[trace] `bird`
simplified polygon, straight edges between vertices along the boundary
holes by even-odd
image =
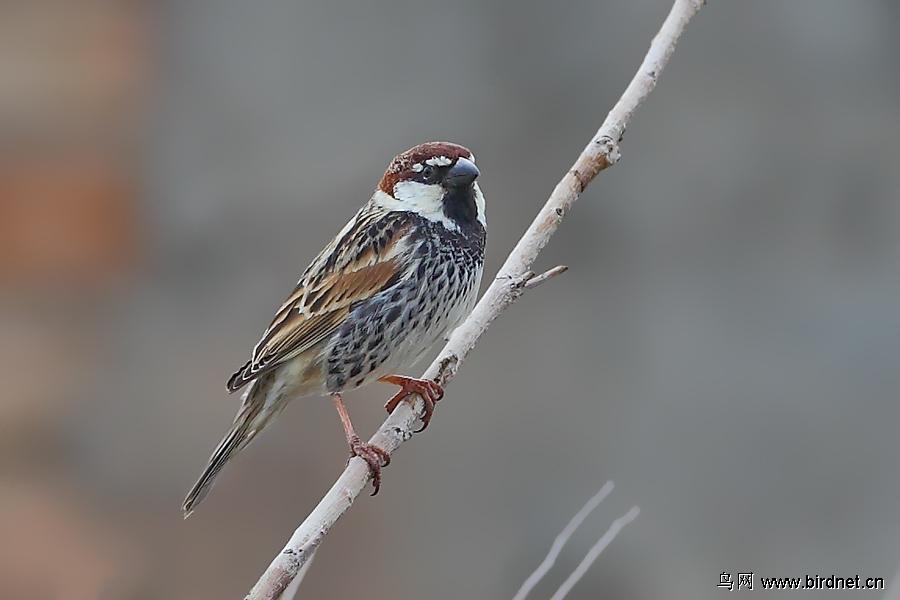
[[[249,360],[232,375],[226,386],[229,393],[244,389],[240,406],[230,429],[213,452],[204,471],[185,498],[182,508],[186,519],[207,494],[224,465],[251,442],[292,399],[309,396],[330,396],[339,416],[352,457],[362,457],[371,472],[374,496],[381,487],[381,468],[390,463],[389,453],[376,445],[363,442],[355,430],[342,397],[343,393],[377,381],[398,385],[400,390],[384,405],[388,412],[419,394],[425,402],[420,431],[429,425],[435,404],[445,393],[437,382],[398,374],[420,360],[440,340],[445,338],[471,313],[476,301],[483,271],[486,236],[485,199],[476,179],[481,175],[468,148],[449,142],[425,142],[393,157],[370,199],[311,262],[254,347]]]

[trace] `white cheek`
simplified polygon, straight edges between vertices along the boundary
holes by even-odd
[[[388,210],[413,212],[431,221],[442,223],[447,229],[458,230],[459,226],[444,214],[442,201],[445,190],[439,185],[431,185],[409,181],[403,181],[396,184],[394,188],[394,195],[392,196],[379,190],[373,195],[373,201],[380,206]],[[474,186],[478,222],[486,227],[485,204],[484,196],[477,182]]]
[[[375,192],[373,199],[377,204],[388,210],[413,212],[431,221],[442,223],[447,229],[458,230],[458,226],[444,214],[442,200],[445,190],[439,185],[431,185],[409,181],[401,181],[394,186],[394,197],[379,190]]]
[[[444,193],[443,188],[439,185],[432,185],[411,181],[400,181],[394,187],[394,198],[403,203],[407,206],[407,210],[412,210],[421,214],[433,212],[443,212],[443,207],[442,200]]]

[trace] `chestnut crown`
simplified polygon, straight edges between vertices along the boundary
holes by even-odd
[[[392,195],[396,184],[403,181],[415,182],[427,185],[441,185],[445,187],[459,187],[471,185],[480,174],[474,163],[474,156],[470,150],[462,146],[448,142],[427,142],[418,145],[398,155],[392,160],[380,182],[378,188],[387,194]]]

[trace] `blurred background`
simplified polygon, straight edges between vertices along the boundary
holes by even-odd
[[[0,357],[5,379],[0,404],[0,584],[5,599],[240,599],[343,467],[347,452],[338,419],[327,399],[299,400],[226,471],[192,519],[182,522],[179,504],[233,417],[239,400],[223,390],[305,265],[368,197],[391,156],[423,140],[450,139],[476,151],[488,204],[490,275],[627,85],[671,3],[667,0],[539,2],[409,2],[17,0],[0,3]],[[540,268],[567,263],[571,272],[528,294],[492,327],[452,385],[429,430],[403,447],[388,470],[380,496],[361,499],[329,536],[301,590],[305,598],[510,598],[567,520],[607,478],[618,488],[576,535],[535,597],[548,597],[615,517],[637,503],[643,510],[570,594],[570,599],[718,599],[719,572],[892,577],[900,560],[900,309],[900,71],[899,4],[891,0],[711,2],[691,24],[667,71],[626,134],[621,164],[597,178],[540,259]],[[380,424],[390,387],[376,386],[348,395],[350,410],[361,432]]]

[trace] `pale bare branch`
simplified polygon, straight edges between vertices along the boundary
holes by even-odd
[[[629,511],[614,521],[596,543],[591,548],[575,569],[550,598],[550,600],[563,600],[588,570],[597,558],[612,542],[623,528],[637,518],[642,510],[636,506],[632,506]]]
[[[588,570],[596,559],[602,552],[615,538],[624,526],[633,521],[639,515],[640,510],[637,506],[633,506],[627,513],[613,522],[610,527],[588,552],[584,558],[572,574],[568,577],[554,594],[550,600],[563,600],[569,592],[578,582]]]
[[[297,574],[282,594],[280,600],[294,600],[297,593],[302,582],[310,567],[313,563],[315,558],[315,552],[313,552],[300,569]]]
[[[563,530],[558,534],[545,558],[530,576],[525,580],[512,600],[524,600],[530,592],[543,578],[552,567],[563,548],[569,539],[587,517],[611,492],[614,488],[614,483],[608,480],[601,488],[573,517]]]
[[[539,275],[535,275],[527,279],[524,285],[525,289],[532,289],[544,283],[550,279],[566,272],[569,267],[565,265],[559,265]]]
[[[614,164],[619,158],[619,143],[634,112],[654,88],[686,25],[702,6],[702,0],[676,0],[657,34],[636,74],[601,126],[569,170],[555,187],[546,203],[507,258],[496,277],[466,321],[453,332],[448,342],[424,375],[443,385],[455,376],[462,362],[494,319],[521,296],[529,277],[531,267],[581,193],[600,171]],[[247,600],[276,600],[295,577],[341,515],[347,511],[366,485],[370,475],[366,463],[358,457],[351,460],[341,475],[288,541],[285,547],[272,562],[248,595]],[[420,397],[413,404],[401,403],[369,441],[391,453],[412,436],[412,427],[424,408]]]

